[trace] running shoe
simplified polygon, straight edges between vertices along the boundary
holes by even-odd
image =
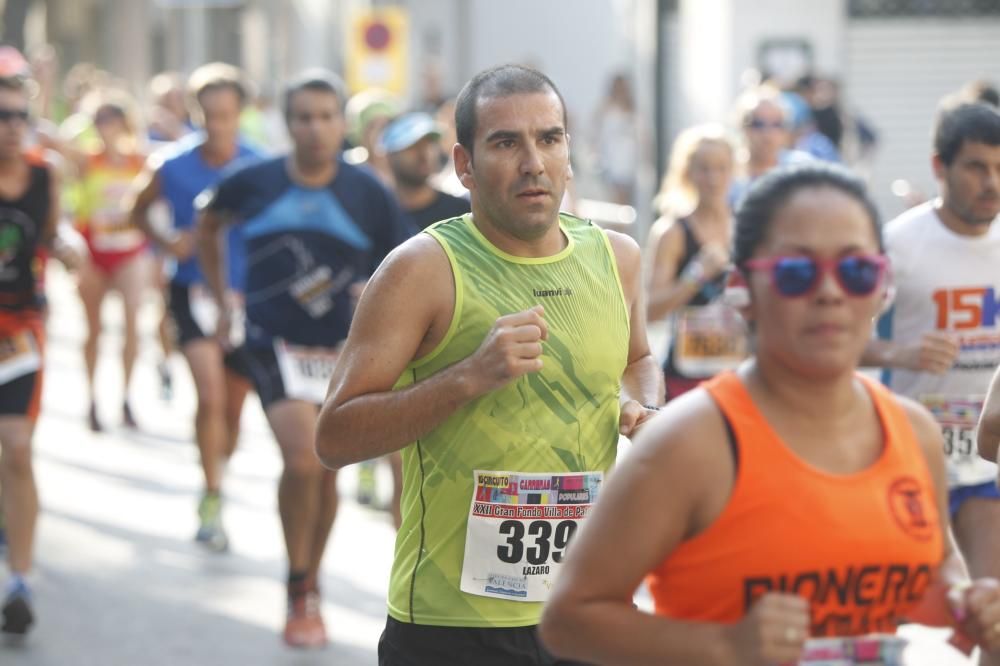
[[[160,361],[157,366],[160,382],[160,396],[162,400],[170,402],[173,392],[172,377],[169,366],[166,361]]]
[[[34,621],[34,615],[32,610],[30,590],[24,580],[19,578],[14,580],[8,590],[2,609],[2,615],[3,621],[0,630],[5,634],[16,636],[22,636],[26,634]]]
[[[96,404],[92,403],[88,415],[88,419],[89,427],[92,432],[98,433],[103,432],[103,428],[97,416],[97,411]]]
[[[123,403],[123,422],[126,427],[132,429],[137,429],[138,426],[130,407],[129,403],[127,401]]]
[[[320,648],[327,644],[327,635],[325,625],[320,613],[321,598],[318,592],[311,591],[305,593],[294,595],[289,598],[287,619],[283,635],[284,641],[288,646],[296,648]]]
[[[222,503],[220,495],[212,493],[204,496],[199,504],[198,511],[200,524],[195,538],[197,542],[203,544],[213,552],[225,552],[228,548],[228,538],[223,528],[221,517]]]

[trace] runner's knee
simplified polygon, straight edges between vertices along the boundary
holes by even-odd
[[[0,456],[0,467],[5,471],[5,476],[12,477],[17,479],[30,477],[32,473],[32,453],[30,444],[26,442],[22,442],[17,444],[5,445],[3,448],[2,456]]]
[[[323,469],[318,458],[310,446],[300,446],[285,451],[284,455],[285,473],[296,477],[307,478],[318,477]]]

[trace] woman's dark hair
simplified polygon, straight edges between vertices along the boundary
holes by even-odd
[[[806,188],[831,188],[846,194],[862,205],[870,218],[880,251],[884,249],[879,213],[862,180],[843,167],[818,161],[775,169],[757,180],[739,205],[736,214],[736,227],[734,235],[733,264],[741,268],[765,241],[774,217],[795,193]]]

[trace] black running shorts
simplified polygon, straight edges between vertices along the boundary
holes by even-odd
[[[445,627],[402,623],[389,616],[378,646],[378,666],[471,666],[586,666],[580,662],[558,660],[543,648],[537,634],[537,626],[501,628]]]

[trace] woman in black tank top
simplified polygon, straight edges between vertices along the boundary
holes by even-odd
[[[650,241],[651,259],[647,313],[650,323],[673,315],[674,329],[664,366],[668,400],[692,388],[711,374],[679,370],[676,363],[678,322],[687,327],[686,314],[697,315],[691,308],[702,308],[717,300],[723,291],[731,238],[731,213],[727,199],[733,172],[734,146],[721,126],[702,125],[689,128],[680,134],[673,146],[670,165],[659,194],[657,204],[663,215],[654,226]],[[711,354],[717,345],[712,342],[696,353]],[[690,325],[701,327],[706,322],[694,323],[692,318]]]

